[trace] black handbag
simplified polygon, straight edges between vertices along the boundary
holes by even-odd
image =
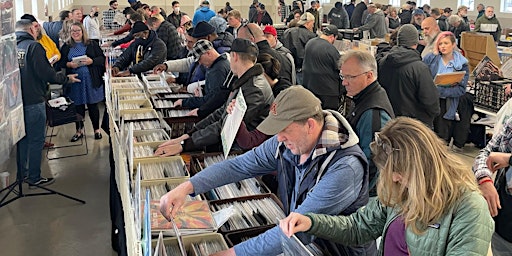
[[[59,107],[51,107],[47,100],[46,104],[46,108],[47,122],[48,126],[52,127],[70,123],[75,122],[81,120],[81,117],[77,113],[75,104],[68,98],[66,98],[68,105],[63,105]]]

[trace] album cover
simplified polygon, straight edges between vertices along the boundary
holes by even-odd
[[[13,35],[13,37],[8,38],[3,41],[3,61],[4,75],[12,72],[18,69],[17,55],[16,46],[16,39]]]
[[[10,123],[7,121],[2,124],[0,124],[0,164],[3,163],[9,159],[10,151],[12,147],[12,140],[10,136],[11,132],[11,128]]]
[[[215,231],[215,222],[211,212],[206,201],[186,201],[182,207],[178,212],[174,220],[182,235],[193,234]],[[154,231],[170,231],[169,234],[174,235],[172,223],[167,220],[160,212],[160,201],[152,200],[150,204],[151,212],[151,229]]]
[[[4,79],[4,83],[6,87],[7,95],[7,101],[8,109],[12,109],[22,105],[22,98],[21,85],[19,69],[14,72],[5,76]]]
[[[2,35],[6,35],[12,33],[14,33],[15,24],[14,5],[13,0],[2,0],[0,2],[1,24],[1,31]]]
[[[12,140],[13,144],[16,144],[19,140],[25,136],[25,130],[24,117],[23,106],[21,105],[16,108],[10,112],[10,118],[11,128]]]
[[[6,88],[4,85],[3,81],[0,81],[0,125],[4,124],[6,121],[6,119],[8,108],[6,100],[7,93]]]

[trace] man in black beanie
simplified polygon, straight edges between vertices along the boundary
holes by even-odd
[[[121,55],[113,66],[112,71],[113,76],[128,76],[131,74],[139,74],[146,71],[152,70],[157,65],[166,60],[167,50],[165,43],[157,37],[156,32],[151,30],[141,21],[136,21],[132,27],[131,33],[135,39],[125,51]],[[129,67],[132,62],[133,66]]]
[[[429,68],[422,60],[419,52],[415,50],[418,43],[418,33],[415,27],[409,23],[400,27],[397,37],[398,45],[391,48],[387,55],[380,60],[378,64],[379,82],[386,91],[396,116],[405,116],[415,118],[421,121],[429,127],[433,128],[433,119],[440,113],[439,102],[439,93],[431,77]]]

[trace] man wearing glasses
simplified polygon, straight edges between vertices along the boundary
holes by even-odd
[[[376,196],[376,185],[378,177],[378,171],[371,158],[370,144],[373,140],[374,133],[380,130],[394,115],[392,107],[385,90],[381,86],[377,80],[377,64],[375,59],[369,52],[363,51],[349,51],[340,58],[340,78],[347,91],[347,96],[352,97],[355,104],[354,110],[348,112],[347,119],[355,131],[359,138],[359,144],[366,156],[369,162],[369,186],[370,196]]]
[[[236,158],[220,162],[203,170],[165,195],[160,199],[161,213],[168,218],[175,215],[180,208],[188,194],[197,194],[206,192],[218,186],[277,171],[278,193],[286,216],[291,212],[304,213],[310,212],[334,215],[348,215],[368,203],[368,174],[366,158],[357,143],[357,136],[343,116],[335,111],[322,111],[321,102],[310,91],[300,86],[292,86],[282,91],[272,103],[266,119],[256,128],[267,135],[275,135],[256,148]],[[277,226],[258,236],[236,245],[227,251],[221,252],[215,255],[277,255],[282,253],[281,236],[282,232]],[[296,235],[305,245],[314,242],[324,250],[328,250],[333,255],[376,255],[375,247],[350,247],[314,237],[304,233]]]

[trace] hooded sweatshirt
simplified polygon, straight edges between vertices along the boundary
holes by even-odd
[[[377,9],[375,13],[369,15],[369,16],[366,23],[358,28],[359,30],[364,31],[369,30],[370,32],[370,38],[384,38],[388,31],[386,24],[384,13],[379,9]]]
[[[440,113],[439,102],[439,94],[430,74],[429,67],[423,62],[419,53],[414,49],[403,46],[394,46],[382,59],[378,60],[378,81],[386,91],[396,116],[405,116],[415,118],[421,121],[430,127],[433,127],[433,120]]]
[[[248,178],[271,173],[278,169],[278,175],[287,175],[290,187],[283,183],[282,188],[291,194],[297,189],[305,185],[315,185],[309,192],[298,195],[306,197],[300,203],[291,205],[287,202],[285,212],[293,211],[303,214],[309,212],[336,215],[349,210],[354,210],[366,204],[368,200],[367,187],[367,164],[364,156],[357,144],[359,140],[348,123],[339,113],[332,111],[324,111],[325,124],[317,145],[303,164],[299,164],[300,156],[294,154],[281,143],[274,136],[258,147],[236,158],[219,163],[203,170],[190,179],[193,185],[195,194],[206,192],[218,186],[242,180]],[[277,226],[256,237],[235,246],[234,248],[237,255],[276,255],[282,252],[280,235],[282,231]],[[308,169],[333,153],[353,152],[335,160],[331,160],[318,182],[314,184],[304,184],[313,177],[308,176],[311,172],[304,173]],[[302,182],[297,182],[298,176],[292,173],[303,173]],[[314,237],[306,236],[310,242]]]
[[[447,112],[442,114],[444,119],[451,120],[456,120],[456,114],[459,102],[460,97],[466,93],[466,88],[469,77],[468,61],[459,51],[453,51],[453,59],[444,67],[439,65],[442,61],[442,54],[437,54],[431,53],[425,57],[423,61],[429,66],[431,73],[433,79],[439,73],[445,73],[461,71],[465,71],[466,73],[462,81],[456,85],[447,87],[443,86],[437,86],[439,93],[440,98],[446,99],[446,105]]]
[[[205,21],[207,22],[213,17],[216,15],[209,7],[205,6],[203,6],[195,12],[193,18],[192,23],[194,27],[201,21]]]

